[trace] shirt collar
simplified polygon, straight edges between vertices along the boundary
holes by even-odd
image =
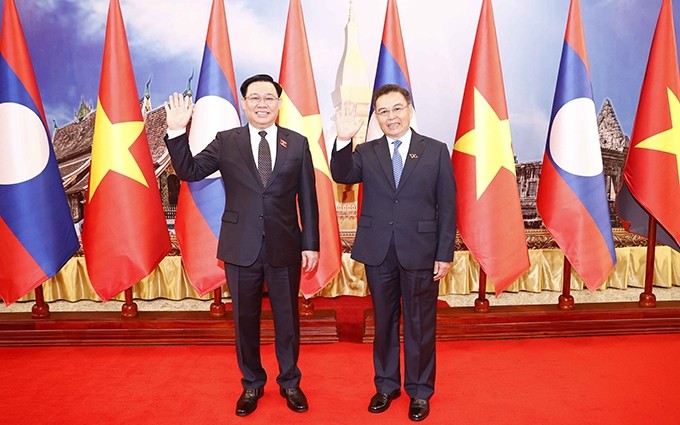
[[[412,131],[410,127],[409,128],[405,134],[398,139],[394,139],[388,136],[386,136],[389,145],[392,146],[392,142],[396,140],[400,140],[402,143],[402,145],[410,145],[410,143],[412,136]]]
[[[260,139],[259,132],[264,130],[267,133],[266,138],[268,140],[274,140],[276,136],[278,130],[275,124],[265,129],[258,129],[254,127],[250,124],[248,124],[249,131],[251,139],[259,142]]]

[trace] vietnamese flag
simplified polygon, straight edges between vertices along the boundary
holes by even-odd
[[[151,273],[171,248],[169,236],[143,121],[122,17],[118,0],[111,0],[109,6],[98,102],[96,113],[88,191],[83,228],[82,240],[89,278],[96,293],[105,301],[130,287]]]
[[[657,231],[657,241],[671,246],[677,250],[680,239],[680,119],[680,81],[671,0],[663,0],[652,43],[629,148],[623,174],[623,185],[616,198],[617,209],[626,230],[648,236],[649,214],[658,222]]]
[[[530,267],[516,178],[514,157],[499,54],[492,8],[490,0],[483,0],[482,7],[470,63],[452,157],[457,188],[456,200],[457,204],[458,229],[465,243],[493,284],[497,296]]]
[[[314,167],[319,211],[319,226],[320,240],[319,265],[312,273],[302,273],[300,290],[307,299],[319,291],[339,273],[341,264],[341,245],[331,177],[327,159],[323,130],[303,16],[300,0],[291,0],[289,5],[279,81],[284,90],[282,97],[283,101],[279,113],[279,125],[298,132],[308,139]]]

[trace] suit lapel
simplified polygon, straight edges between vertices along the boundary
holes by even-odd
[[[276,158],[273,170],[271,175],[269,179],[268,186],[275,179],[284,164],[289,150],[288,147],[290,133],[281,128],[277,126]]]
[[[261,185],[261,183],[255,160],[252,150],[248,125],[247,123],[245,126],[241,127],[236,136],[236,144],[246,166],[250,171],[254,179]]]
[[[379,163],[386,177],[391,184],[394,189],[395,187],[394,176],[392,168],[392,162],[387,140],[384,134],[379,141],[375,146],[375,153],[377,157]]]
[[[412,131],[411,141],[408,153],[405,159],[404,167],[402,173],[400,180],[400,189],[405,184],[411,174],[418,164],[419,158],[421,158],[425,147],[425,141],[424,137]]]

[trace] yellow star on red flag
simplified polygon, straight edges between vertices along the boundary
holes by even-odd
[[[678,171],[678,184],[680,184],[680,102],[677,97],[670,88],[667,88],[667,92],[670,115],[672,125],[669,129],[656,134],[638,143],[635,148],[655,150],[675,155]]]
[[[512,149],[509,119],[501,120],[484,96],[475,88],[474,93],[474,117],[475,127],[463,135],[454,145],[453,149],[476,157],[476,199],[480,199],[482,195],[497,174],[501,167],[506,167],[514,176],[515,172],[514,155]]]
[[[89,199],[91,200],[99,185],[109,171],[116,172],[138,182],[144,186],[150,187],[139,166],[136,159],[129,150],[144,129],[144,123],[140,121],[132,121],[113,124],[99,101],[98,104],[95,122],[94,138],[92,149],[92,164],[89,193]]]
[[[282,97],[283,101],[279,114],[279,122],[285,122],[288,128],[294,129],[306,137],[310,143],[309,146],[315,168],[322,172],[330,178],[330,172],[325,155],[320,146],[317,142],[321,137],[323,129],[320,114],[316,114],[303,116],[291,100],[284,91]]]

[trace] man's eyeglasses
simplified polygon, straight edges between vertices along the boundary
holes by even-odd
[[[256,105],[260,103],[260,102],[264,102],[266,105],[270,106],[276,103],[279,99],[279,98],[270,95],[263,97],[262,97],[258,95],[251,95],[245,98],[247,102],[248,102],[252,105]]]
[[[383,108],[379,110],[375,114],[382,118],[386,118],[392,113],[395,115],[400,115],[403,111],[407,109],[408,105],[397,105],[392,108],[393,109]]]

